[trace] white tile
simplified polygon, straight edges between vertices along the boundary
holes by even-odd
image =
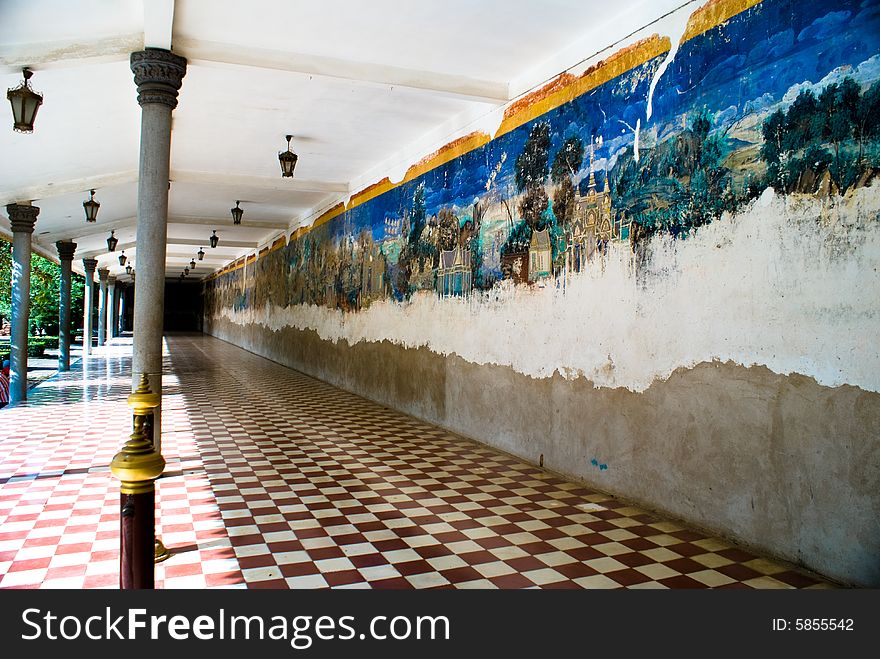
[[[318,574],[293,577],[290,577],[285,580],[289,588],[294,589],[304,589],[325,588],[329,586],[323,576]]]
[[[430,573],[416,574],[405,577],[415,588],[429,588],[449,584],[450,582],[443,576],[437,573],[429,572]]]

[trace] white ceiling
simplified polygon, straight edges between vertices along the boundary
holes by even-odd
[[[0,0],[0,87],[17,87],[23,65],[35,71],[30,84],[45,96],[32,134],[13,133],[10,105],[4,104],[0,121],[0,204],[31,201],[41,209],[34,235],[35,250],[55,256],[54,241],[73,239],[78,245],[75,266],[81,272],[80,258],[91,256],[125,280],[117,255],[106,253],[106,239],[112,229],[136,267],[135,231],[140,110],[127,57],[144,46],[169,47],[189,61],[173,122],[166,276],[176,277],[202,246],[208,254],[194,274],[201,277],[314,219],[323,210],[441,146],[480,117],[494,114],[506,103],[687,1],[682,0],[351,0]],[[286,148],[284,134],[293,134],[292,147],[299,157],[294,179],[282,179],[276,153]],[[86,224],[82,204],[92,187],[101,206],[96,224]],[[242,226],[233,226],[229,210],[239,199],[245,212]],[[217,250],[208,249],[208,237],[215,228],[221,241]],[[10,234],[4,212],[0,232]]]

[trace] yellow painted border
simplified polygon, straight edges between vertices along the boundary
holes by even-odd
[[[668,51],[672,45],[670,39],[655,34],[615,53],[591,67],[578,78],[564,71],[551,82],[511,103],[499,128],[493,137],[481,132],[468,134],[442,147],[409,168],[402,181],[394,184],[387,177],[371,185],[352,196],[347,204],[339,203],[323,213],[310,225],[298,228],[290,236],[290,243],[344,213],[461,156],[482,146],[495,139],[633,69]],[[761,3],[764,0],[711,0],[692,13],[681,41],[683,43],[720,25],[737,15]],[[244,266],[236,262],[208,277],[206,281]]]

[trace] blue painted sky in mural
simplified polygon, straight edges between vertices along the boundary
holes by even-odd
[[[850,74],[868,59],[876,58],[859,69],[867,77],[880,75],[880,4],[875,0],[826,0],[817,3],[794,0],[767,0],[720,26],[683,44],[674,60],[658,82],[653,99],[653,116],[646,121],[646,101],[651,78],[664,56],[643,65],[538,118],[551,124],[551,159],[567,136],[578,135],[587,145],[593,135],[602,135],[605,145],[596,152],[596,168],[613,167],[620,154],[633,148],[633,127],[641,119],[641,145],[647,149],[682,127],[682,110],[687,110],[686,118],[706,107],[718,128],[748,112],[760,111],[779,103],[793,86],[817,83],[835,70]],[[534,121],[345,213],[326,228],[336,239],[348,229],[357,232],[370,227],[375,241],[383,240],[385,217],[401,217],[411,206],[416,185],[425,184],[427,213],[434,216],[442,207],[455,207],[460,214],[467,214],[476,197],[483,196],[491,173],[508,153],[493,184],[512,191],[515,156],[521,151]],[[585,155],[582,176],[589,165]]]

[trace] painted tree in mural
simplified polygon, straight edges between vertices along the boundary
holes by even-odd
[[[441,208],[437,215],[438,227],[438,249],[448,251],[454,249],[458,243],[459,235],[459,220],[453,211],[448,208]]]
[[[763,143],[760,154],[767,166],[767,182],[780,192],[794,192],[831,194],[845,191],[865,184],[880,163],[876,149],[872,149],[880,132],[880,82],[874,84],[863,93],[859,84],[849,76],[840,82],[827,85],[816,95],[810,88],[802,89],[789,108],[776,110],[762,124]]]
[[[518,209],[521,220],[514,225],[501,249],[502,260],[510,256],[524,254],[528,251],[532,231],[543,229],[545,221],[544,212],[548,209],[549,202],[544,185],[549,169],[550,127],[547,122],[538,122],[531,129],[523,149],[517,157],[514,168],[517,191],[522,194]]]
[[[574,175],[579,171],[584,155],[584,148],[583,141],[579,138],[574,136],[567,138],[555,156],[551,170],[551,180],[558,186],[553,197],[553,211],[557,221],[563,227],[568,225],[573,216],[575,192],[573,181]]]
[[[408,297],[418,285],[418,281],[424,280],[427,272],[433,269],[437,254],[437,247],[424,236],[427,225],[427,216],[425,196],[425,183],[420,183],[414,191],[410,214],[410,226],[406,241],[399,255],[396,281],[398,297]]]
[[[548,173],[550,141],[550,125],[546,122],[539,122],[533,126],[523,149],[517,158],[515,165],[515,177],[517,188],[520,193],[525,193],[519,204],[520,216],[526,221],[531,229],[543,229],[544,221],[543,213],[547,209],[549,201],[544,186]]]
[[[491,277],[487,277],[483,267],[483,248],[481,234],[482,222],[487,206],[487,202],[482,202],[478,199],[474,201],[472,209],[472,226],[468,228],[470,234],[468,245],[471,255],[472,282],[475,288],[482,289],[490,289],[496,280]]]

